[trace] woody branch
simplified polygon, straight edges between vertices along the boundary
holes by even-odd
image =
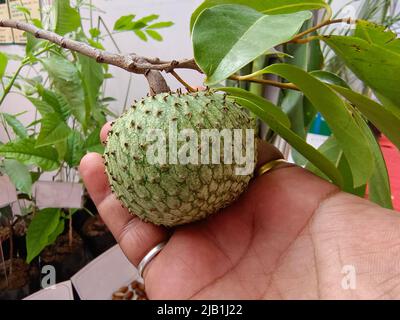
[[[63,48],[82,54],[95,60],[99,63],[103,63],[115,66],[137,74],[143,74],[146,78],[149,84],[151,94],[155,94],[163,92],[167,92],[170,90],[165,80],[160,72],[170,73],[190,91],[194,90],[189,85],[180,78],[174,70],[179,69],[190,69],[202,73],[202,71],[193,59],[187,59],[167,61],[160,60],[159,58],[150,58],[138,55],[134,53],[124,54],[116,53],[112,53],[92,47],[85,43],[61,36],[53,32],[41,29],[31,24],[13,20],[6,19],[0,21],[0,27],[6,27],[21,30],[31,34],[40,39],[47,40],[52,43],[56,44]],[[294,85],[262,79],[247,78],[242,81],[247,81],[270,85],[286,89],[297,89]],[[230,79],[237,80],[243,80],[234,74]]]

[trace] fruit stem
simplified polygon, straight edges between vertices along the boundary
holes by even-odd
[[[263,84],[265,85],[269,85],[277,87],[284,89],[287,89],[299,91],[298,87],[292,83],[284,83],[276,81],[264,79],[260,79],[251,77],[243,76],[233,75],[229,77],[229,79],[234,80],[242,81],[246,81]]]
[[[186,89],[189,92],[195,92],[196,90],[192,87],[184,80],[173,70],[172,69],[169,73],[174,76],[176,80],[180,82]]]

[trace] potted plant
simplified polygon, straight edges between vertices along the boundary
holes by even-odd
[[[23,231],[18,230],[18,225],[23,219],[15,218],[12,212],[11,206],[0,208],[0,300],[11,300],[20,299],[33,292],[38,289],[38,269],[36,264],[27,264],[25,260],[26,256],[26,252],[23,245],[22,247],[15,238],[23,238]]]
[[[113,99],[104,95],[104,83],[113,76],[108,72],[108,65],[100,65],[83,55],[67,52],[56,46],[42,41],[27,33],[27,41],[25,57],[10,57],[19,60],[20,64],[15,73],[9,77],[5,72],[10,56],[0,52],[1,75],[6,86],[0,100],[2,104],[7,96],[14,89],[24,96],[35,106],[37,116],[33,122],[25,126],[18,120],[19,116],[0,112],[1,127],[7,132],[9,141],[2,145],[3,166],[18,190],[20,197],[31,203],[30,221],[28,225],[26,241],[27,257],[28,264],[40,254],[42,265],[51,264],[58,266],[57,273],[58,280],[68,279],[86,263],[88,259],[99,254],[114,244],[115,241],[85,194],[82,209],[52,208],[38,209],[32,186],[44,173],[51,173],[55,182],[78,183],[80,178],[76,175],[76,168],[84,154],[91,151],[102,152],[103,147],[99,139],[99,130],[106,121],[106,117],[117,117],[108,109],[108,105]],[[160,16],[153,14],[136,19],[134,14],[124,16],[117,20],[112,33],[100,17],[96,28],[95,21],[91,21],[89,30],[84,30],[80,10],[87,5],[78,1],[73,8],[69,1],[55,1],[42,20],[49,29],[69,38],[81,41],[99,49],[104,49],[101,43],[105,37],[113,37],[113,33],[126,32],[133,32],[142,39],[146,41],[148,36],[158,41],[163,39],[156,29],[171,26],[172,22],[163,22],[157,21]],[[28,9],[22,6],[18,9],[23,12],[28,22],[43,28],[42,22],[32,18]],[[27,68],[40,68],[40,75],[27,77],[20,72]],[[91,18],[91,11],[96,8],[89,5]],[[51,13],[55,18],[54,22],[50,17]]]

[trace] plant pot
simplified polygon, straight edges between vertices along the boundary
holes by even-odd
[[[44,249],[40,256],[40,264],[41,268],[46,265],[51,265],[55,267],[56,273],[56,283],[68,280],[78,271],[87,264],[89,260],[87,253],[84,247],[82,238],[74,231],[72,234],[72,243],[70,246],[68,233],[60,235],[54,244]]]
[[[23,298],[27,296],[33,292],[38,288],[39,279],[38,275],[39,273],[37,268],[34,264],[28,265],[24,260],[20,259],[13,259],[13,270],[11,275],[8,274],[10,265],[10,260],[5,261],[5,264],[0,263],[0,300],[18,300]],[[7,279],[5,275],[4,264],[7,271]]]
[[[102,253],[109,249],[116,244],[116,242],[113,236],[104,223],[101,219],[99,215],[88,217],[82,229],[82,237],[87,245],[88,249],[94,258],[98,256]]]

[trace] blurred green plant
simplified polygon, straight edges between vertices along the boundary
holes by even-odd
[[[53,243],[64,230],[64,220],[69,220],[70,228],[73,214],[76,210],[47,209],[35,210],[35,200],[32,194],[32,186],[44,172],[51,172],[54,180],[68,182],[77,182],[76,169],[82,157],[88,152],[102,153],[104,148],[99,137],[100,129],[106,121],[107,116],[114,118],[118,116],[109,110],[109,103],[115,99],[105,96],[105,82],[112,77],[106,64],[101,64],[83,55],[65,50],[55,45],[39,39],[27,33],[27,43],[24,57],[0,52],[0,76],[2,87],[0,94],[0,124],[6,133],[9,142],[0,145],[0,156],[5,157],[0,162],[0,171],[8,175],[20,193],[19,197],[32,201],[31,213],[33,216],[28,228],[27,239],[28,263],[34,258],[47,246]],[[102,11],[92,5],[91,1],[77,1],[73,7],[69,0],[58,0],[44,12],[42,20],[32,19],[28,8],[20,6],[16,9],[24,13],[26,21],[40,28],[45,28],[65,37],[86,43],[96,48],[104,49],[103,43],[106,38],[111,38],[115,46],[119,50],[117,43],[113,37],[115,33],[133,31],[141,40],[148,41],[147,36],[161,42],[162,36],[156,30],[172,26],[172,22],[158,21],[159,15],[152,14],[136,20],[133,14],[119,18],[114,25],[114,33],[110,32],[108,27],[100,16],[94,28],[93,10]],[[5,98],[12,92],[21,94],[35,106],[35,121],[25,126],[17,119],[23,114],[11,114],[3,112],[1,108]],[[15,60],[20,64],[12,75],[6,73],[9,60]],[[89,29],[85,31],[83,21],[87,18],[81,15],[84,8],[89,14]]]

